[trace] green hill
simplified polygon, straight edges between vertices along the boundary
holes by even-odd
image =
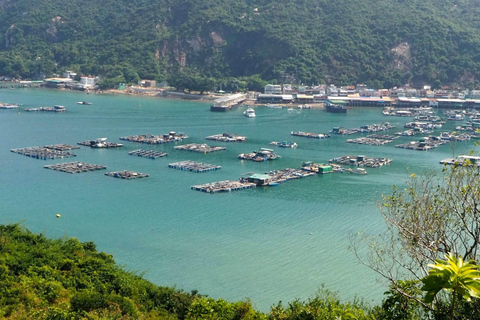
[[[235,87],[230,78],[236,78],[246,82],[246,87],[254,87],[259,75],[264,80],[291,83],[332,83],[341,84],[364,83],[377,87],[388,87],[409,82],[416,84],[480,86],[480,0],[474,0],[364,0],[360,1],[290,0],[279,2],[268,0],[117,0],[96,1],[92,0],[0,0],[0,29],[3,35],[0,45],[0,75],[34,77],[70,70],[133,82],[140,78],[167,79],[173,83],[188,79],[207,80],[207,87],[222,83]]]

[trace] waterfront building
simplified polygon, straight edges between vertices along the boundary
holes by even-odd
[[[93,88],[95,85],[95,77],[91,76],[81,76],[80,79],[80,85],[84,88]]]
[[[264,89],[264,93],[266,94],[275,95],[281,95],[282,93],[282,89],[281,85],[267,84]]]

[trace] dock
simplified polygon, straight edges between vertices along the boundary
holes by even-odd
[[[214,171],[215,171],[221,168],[221,166],[192,161],[191,160],[187,160],[185,161],[171,163],[167,166],[170,168],[186,171],[189,171],[199,173]]]
[[[93,148],[116,148],[123,147],[123,144],[117,143],[108,142],[106,138],[96,138],[98,139],[80,142],[76,143],[79,145],[86,146]]]
[[[105,173],[106,176],[109,176],[117,178],[126,179],[136,179],[140,178],[149,177],[149,174],[142,173],[125,170],[121,171],[109,172]]]
[[[173,131],[167,134],[159,135],[146,134],[120,137],[120,140],[124,140],[126,141],[143,143],[148,144],[162,144],[181,141],[189,137],[185,134],[181,133],[177,133]]]
[[[329,160],[329,163],[348,165],[363,167],[369,167],[374,168],[389,164],[392,162],[392,159],[388,159],[383,157],[381,158],[377,158],[367,157],[363,155],[354,156],[350,155],[334,158]]]
[[[226,147],[214,146],[210,146],[206,144],[187,144],[185,145],[175,146],[174,149],[188,151],[200,153],[209,153],[219,151],[226,150]]]
[[[242,93],[239,93],[227,96],[214,100],[214,102],[210,109],[211,111],[218,112],[223,112],[228,111],[237,106],[241,103],[247,99],[247,95]]]
[[[33,147],[20,148],[14,149],[9,150],[15,153],[24,155],[32,158],[44,160],[50,159],[65,158],[76,157],[76,154],[66,151],[62,151],[55,149],[46,148],[46,147],[35,146]]]
[[[291,134],[292,136],[296,136],[303,137],[321,139],[330,138],[330,134],[318,133],[305,132],[301,131],[297,132],[292,131]]]
[[[76,149],[80,149],[80,147],[75,145],[61,144],[56,144],[52,145],[48,145],[44,146],[44,148],[56,150],[61,151],[66,151]]]
[[[191,186],[191,189],[208,193],[230,192],[248,189],[256,187],[257,184],[244,181],[238,181],[227,180],[223,181],[215,182],[198,185]]]
[[[130,155],[138,156],[140,157],[152,159],[156,159],[158,158],[167,156],[168,154],[163,152],[159,152],[154,150],[150,150],[138,149],[127,153]]]
[[[224,133],[222,134],[218,134],[206,137],[205,139],[210,140],[226,142],[242,142],[246,140],[246,138],[245,136],[241,136],[229,133]]]
[[[66,163],[62,163],[49,165],[45,165],[44,168],[50,169],[63,172],[70,173],[80,173],[99,170],[106,169],[106,166],[101,165],[91,164],[80,162],[68,162]]]

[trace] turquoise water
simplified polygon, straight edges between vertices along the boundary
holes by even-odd
[[[32,231],[42,232],[51,237],[72,236],[84,241],[94,241],[100,250],[113,254],[116,261],[127,269],[141,273],[158,285],[174,285],[187,291],[197,289],[200,293],[233,301],[249,297],[256,307],[264,311],[277,302],[310,297],[322,285],[339,292],[342,299],[352,299],[356,294],[370,301],[379,302],[386,287],[371,270],[361,265],[348,250],[348,234],[365,230],[376,234],[384,228],[377,206],[382,194],[390,192],[392,185],[406,181],[411,174],[440,167],[437,161],[452,156],[452,147],[447,145],[427,152],[398,149],[393,145],[415,139],[404,137],[389,145],[371,146],[346,144],[344,135],[321,140],[289,136],[291,131],[328,132],[334,126],[354,127],[387,121],[402,127],[410,118],[384,118],[380,109],[366,108],[349,110],[348,114],[331,114],[321,110],[296,110],[256,108],[256,119],[242,116],[243,107],[226,113],[211,113],[207,103],[143,97],[100,95],[41,89],[2,89],[0,93],[0,101],[23,104],[19,110],[0,110],[1,134],[0,139],[1,223],[21,222]],[[393,158],[392,165],[368,170],[369,175],[334,174],[291,181],[276,187],[240,191],[227,194],[207,194],[189,189],[191,185],[229,179],[235,180],[247,172],[261,172],[289,167],[299,168],[302,161],[326,162],[331,158],[348,154]],[[154,146],[125,142],[124,149],[104,150],[84,147],[75,151],[77,158],[41,161],[9,152],[13,148],[62,143],[72,144],[105,136],[112,142],[121,142],[118,137],[139,134],[162,134],[170,131],[184,132],[191,137],[182,143],[205,143],[208,135],[229,132],[247,136],[245,143],[207,142],[211,145],[227,146],[227,150],[209,154],[198,154],[174,150],[172,144]],[[73,175],[44,169],[43,165],[71,160],[106,165],[107,171],[128,170],[150,173],[150,178],[126,181],[107,177],[100,171]],[[237,160],[237,154],[269,146],[270,141],[297,141],[298,149],[274,148],[283,158],[270,163],[256,163]],[[194,173],[170,169],[166,164],[182,160],[194,160],[223,166],[218,172]],[[129,156],[127,152],[138,148],[153,149],[169,153],[168,157],[155,160]],[[24,108],[56,105],[66,105],[67,113],[22,112]],[[473,149],[473,141],[456,144],[456,155]],[[83,100],[93,102],[91,106],[75,104]],[[457,124],[450,123],[445,129],[452,128]]]

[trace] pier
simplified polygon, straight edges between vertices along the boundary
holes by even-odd
[[[191,186],[191,189],[208,193],[229,192],[248,189],[256,187],[257,184],[244,181],[238,181],[227,180],[223,181],[215,182],[198,185]]]
[[[367,157],[363,155],[354,156],[350,155],[339,157],[328,160],[330,163],[358,166],[361,167],[369,167],[374,168],[389,164],[392,162],[392,159],[388,159],[383,157],[381,158],[375,158]]]
[[[206,144],[187,144],[185,145],[175,146],[174,149],[188,151],[200,153],[209,153],[219,151],[226,150],[226,147],[212,146],[210,146]]]
[[[188,138],[188,136],[182,133],[177,133],[172,131],[171,133],[160,135],[153,135],[149,134],[120,137],[120,140],[150,144],[161,144],[181,141],[184,139]]]
[[[127,153],[130,155],[135,155],[141,157],[152,159],[156,159],[160,157],[164,157],[168,155],[167,153],[155,151],[156,150],[150,150],[138,149]]]
[[[220,111],[221,112],[227,111],[238,105],[247,99],[247,95],[242,93],[238,93],[240,94],[236,94],[224,97],[214,100],[214,102],[210,110],[216,112]]]
[[[140,178],[149,177],[149,174],[142,173],[124,170],[122,171],[108,172],[104,174],[107,176],[124,179],[136,179]]]
[[[214,171],[215,171],[221,168],[221,166],[192,161],[191,160],[187,160],[185,161],[171,163],[167,166],[170,168],[186,171],[189,171],[199,173]]]
[[[34,146],[36,147],[31,147],[12,149],[9,151],[16,153],[24,155],[32,158],[45,160],[50,159],[76,157],[76,154],[66,151],[61,151],[56,149],[52,149],[44,147]]]
[[[106,169],[106,166],[100,165],[91,164],[80,162],[69,162],[67,163],[62,163],[49,165],[45,165],[44,168],[50,169],[63,172],[70,173],[80,173],[99,170]]]
[[[106,142],[107,138],[97,138],[99,139],[80,142],[76,143],[84,146],[88,146],[92,148],[114,148],[123,147],[123,144],[118,143]]]
[[[296,136],[303,137],[321,139],[330,138],[330,136],[329,134],[319,133],[301,132],[303,131],[295,132],[292,131],[291,134],[292,136]]]
[[[226,142],[242,142],[246,140],[246,137],[228,133],[222,133],[224,134],[219,134],[206,137],[205,139],[210,140]]]

